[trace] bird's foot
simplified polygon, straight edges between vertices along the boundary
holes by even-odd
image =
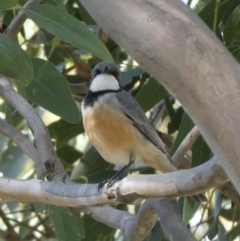
[[[122,180],[127,174],[127,172],[130,167],[134,162],[134,160],[132,160],[132,156],[130,156],[130,159],[128,164],[126,165],[120,170],[111,178],[103,181],[100,184],[99,182],[98,188],[98,192],[107,182],[107,189],[112,186],[118,181]]]
[[[114,175],[112,178],[105,180],[99,183],[98,187],[98,191],[100,191],[101,188],[106,184],[107,184],[107,189],[113,186],[116,182],[121,180],[121,178],[122,180],[124,176],[118,175]]]

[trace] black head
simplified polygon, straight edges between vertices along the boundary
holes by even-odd
[[[92,77],[93,80],[97,75],[102,74],[106,74],[113,75],[119,82],[120,73],[118,67],[114,64],[107,62],[101,62],[99,63],[93,68],[91,73]]]

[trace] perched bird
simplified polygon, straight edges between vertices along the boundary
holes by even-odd
[[[164,173],[177,171],[177,169],[172,163],[171,159],[155,129],[150,123],[141,107],[133,97],[127,92],[122,89],[119,82],[120,73],[117,67],[113,64],[106,62],[101,62],[94,67],[92,71],[92,75],[88,92],[83,101],[81,108],[83,119],[84,128],[92,143],[104,159],[108,162],[124,166],[117,174],[110,179],[99,183],[99,190],[106,182],[108,187],[112,186],[115,182],[123,178],[131,165],[135,162],[143,162]],[[193,198],[198,201],[204,201],[204,195],[198,195]]]

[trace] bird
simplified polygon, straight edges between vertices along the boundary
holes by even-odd
[[[107,183],[107,188],[111,187],[114,183],[124,178],[128,170],[134,163],[141,162],[146,164],[164,173],[179,171],[173,164],[170,156],[166,150],[156,130],[152,125],[146,116],[144,111],[132,95],[123,89],[120,84],[120,72],[118,68],[115,64],[107,62],[100,62],[92,69],[88,92],[82,101],[81,108],[84,129],[93,145],[104,159],[108,162],[118,165],[123,166],[112,178],[105,180],[98,185],[98,191]],[[193,199],[197,202],[207,201],[204,194],[199,195],[194,195]]]

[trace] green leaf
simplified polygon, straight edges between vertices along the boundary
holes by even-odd
[[[116,230],[100,222],[96,221],[90,217],[88,216],[84,216],[83,219],[86,232],[86,237],[82,240],[85,241],[107,241],[112,241],[114,240],[114,236],[116,232]]]
[[[184,112],[183,108],[180,106],[176,111],[173,106],[174,104],[168,97],[167,95],[165,99],[165,104],[168,114],[170,118],[170,122],[168,124],[168,134],[171,134],[178,130],[181,124],[182,120],[182,119]]]
[[[9,146],[3,154],[2,156],[2,160],[0,162],[0,172],[2,172],[6,177],[15,178],[19,177],[20,175],[24,170],[25,165],[29,159],[22,151],[19,147],[15,146]]]
[[[64,11],[67,11],[65,6],[62,0],[42,0],[41,3],[42,4],[49,4],[54,5],[60,8]]]
[[[26,240],[26,236],[31,233],[32,230],[30,226],[28,225],[21,225],[19,231],[19,235],[20,233],[21,240]],[[30,203],[27,203],[23,204],[21,208],[23,208],[21,209],[25,211],[22,213],[23,217],[22,215],[22,220],[26,220],[31,214],[32,205]]]
[[[239,239],[240,233],[240,224],[239,220],[236,226],[235,226],[228,232],[227,237],[228,239],[226,240],[235,240],[237,239],[234,239],[238,237]]]
[[[19,1],[20,0],[0,0],[0,11],[8,9],[15,6]]]
[[[51,205],[49,205],[49,213],[55,229],[56,235],[58,239],[58,241],[79,241],[85,237],[85,234],[83,222],[79,212],[69,212],[66,208],[58,207]]]
[[[210,0],[199,12],[198,15],[212,30],[214,21],[214,16],[216,12],[216,0]],[[231,6],[232,4],[232,0],[226,0],[224,1],[220,1],[222,2],[218,3],[217,16],[218,17],[217,20],[221,19]]]
[[[219,215],[230,221],[234,221],[238,222],[236,221],[240,220],[240,212],[238,211],[236,211],[237,206],[234,207],[230,209],[223,209],[223,207],[220,211]]]
[[[230,46],[228,45],[232,44],[233,40],[240,35],[240,6],[238,6],[233,12],[229,18],[226,24],[223,32],[224,40],[227,46]]]
[[[101,59],[106,61],[113,62],[112,56],[109,52],[106,47],[97,36],[90,31],[87,26],[82,23],[77,19],[63,10],[53,5],[44,4],[24,9],[24,11],[28,17],[32,19],[36,24],[50,33],[61,38],[64,41],[80,49],[83,49],[95,55]]]
[[[188,197],[185,198],[185,199],[183,211],[183,220],[185,224],[186,225],[187,225],[197,210],[198,208],[198,206],[192,198]]]
[[[44,203],[33,203],[32,205],[34,206],[34,210],[36,214],[38,214],[44,212],[46,209],[46,204]]]
[[[139,76],[146,72],[141,68],[140,67],[136,67],[136,68],[131,69],[127,71],[121,73],[120,78],[120,83],[122,87],[123,85],[123,87],[131,83],[133,78],[137,76]]]
[[[60,38],[55,36],[52,40],[52,46],[50,50],[50,52],[48,56],[48,58],[49,60],[52,55],[57,46],[60,44],[61,40]]]
[[[182,142],[183,140],[192,128],[193,128],[194,124],[189,116],[185,113],[183,116],[181,124],[179,129],[178,134],[175,141],[172,149],[170,153],[172,155],[173,155],[179,146]]]
[[[111,177],[115,173],[109,171],[109,174],[106,174],[106,171],[108,168],[110,164],[104,160],[96,150],[94,147],[91,147],[83,156],[78,164],[74,169],[71,175],[71,179],[76,180],[77,180],[82,176],[86,176],[91,179],[89,180],[93,183],[96,183],[103,180]]]
[[[216,220],[221,210],[222,204],[222,193],[218,190],[216,188],[215,193],[215,202],[214,215],[214,219]]]
[[[223,225],[222,226],[220,222],[219,224],[218,231],[218,241],[228,241],[228,238],[226,236],[226,231]]]
[[[218,219],[214,221],[209,228],[208,237],[210,240],[214,240],[212,239],[217,235],[218,231]]]
[[[69,140],[84,132],[84,129],[81,121],[79,124],[72,124],[67,122],[63,120],[59,120],[49,125],[48,127],[51,137],[57,140],[57,144],[59,148],[60,147],[64,146],[67,142]]]
[[[32,64],[28,56],[15,41],[5,35],[0,34],[0,72],[4,75],[8,77],[12,78],[18,81],[24,85],[28,84],[32,81],[33,77],[33,69]]]
[[[192,149],[192,167],[195,167],[204,163],[209,160],[212,155],[212,153],[210,149],[206,143],[202,136],[199,136],[195,143],[193,144]]]
[[[136,96],[135,98],[139,103],[145,112],[152,108],[153,107],[167,95],[167,91],[164,88],[164,87],[159,84],[154,78],[150,78],[147,82],[140,90]]]
[[[58,149],[57,151],[57,155],[62,161],[68,165],[69,164],[71,164],[81,157],[82,153],[77,150],[72,146],[70,146],[68,145]]]
[[[79,123],[81,119],[79,110],[72,96],[71,91],[66,79],[58,71],[53,64],[42,59],[32,58],[32,60],[34,71],[34,80],[29,85],[25,87],[19,85],[18,87],[23,95],[26,95],[26,98],[35,103],[39,105],[53,113],[59,116],[63,119],[71,123]]]

